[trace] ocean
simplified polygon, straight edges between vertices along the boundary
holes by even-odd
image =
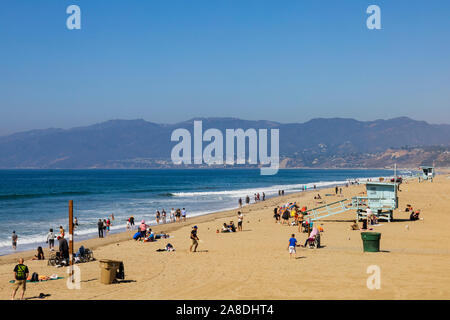
[[[186,208],[188,217],[206,214],[237,207],[239,196],[245,201],[245,196],[249,194],[252,204],[254,193],[265,193],[267,198],[278,195],[278,190],[285,190],[285,194],[302,191],[305,185],[309,190],[315,185],[320,188],[342,185],[349,180],[393,176],[393,170],[365,170],[297,169],[281,170],[275,176],[261,176],[259,169],[170,169],[166,170],[0,170],[0,255],[11,253],[11,235],[14,229],[19,238],[17,251],[33,249],[40,245],[45,246],[46,233],[52,227],[57,234],[61,224],[68,233],[68,200],[74,200],[74,216],[78,218],[79,226],[74,233],[77,240],[95,237],[97,233],[96,224],[99,218],[105,219],[114,213],[115,219],[111,232],[125,231],[127,217],[133,214],[137,223],[144,218],[147,223],[155,223],[155,211],[164,209],[169,213],[171,208]]]

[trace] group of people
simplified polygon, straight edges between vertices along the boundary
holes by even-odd
[[[146,242],[152,242],[158,240],[156,239],[161,239],[170,238],[169,234],[162,231],[158,234],[155,234],[152,230],[149,225],[145,224],[147,223],[143,219],[138,227],[138,231],[134,234],[133,239],[137,241],[140,240]]]
[[[264,192],[263,191],[261,195],[259,192],[254,194],[254,203],[256,203],[260,201],[265,201],[266,196]],[[248,205],[250,204],[250,197],[247,195],[245,198],[245,204]],[[239,208],[242,208],[243,204],[243,202],[242,198],[239,198],[238,201]]]
[[[285,225],[283,224],[294,226],[298,226],[299,232],[301,232],[301,228],[306,226],[304,225],[308,223],[304,218],[308,209],[304,205],[301,209],[296,202],[291,203],[286,203],[285,205],[276,207],[274,209],[274,213],[275,223],[279,223]]]
[[[103,238],[107,236],[107,235],[110,231],[112,223],[112,220],[114,220],[114,216],[112,214],[111,218],[103,219],[99,219],[97,223],[98,230],[98,234],[99,238]]]
[[[421,219],[420,216],[420,209],[414,210],[414,208],[409,204],[407,204],[405,211],[406,212],[410,212],[410,220],[413,221]]]
[[[233,220],[228,224],[226,223],[224,223],[220,232],[223,233],[234,232],[243,230],[243,221],[244,217],[241,211],[238,211],[237,215],[238,221],[238,225],[236,229],[236,227]],[[218,228],[216,232],[219,233],[219,229]]]

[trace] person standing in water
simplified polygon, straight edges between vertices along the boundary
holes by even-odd
[[[12,239],[12,246],[13,250],[16,250],[17,246],[17,242],[18,238],[17,233],[16,235],[15,231],[13,231],[11,239]]]

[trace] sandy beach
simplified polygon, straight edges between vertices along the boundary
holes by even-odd
[[[66,269],[47,266],[47,261],[31,261],[34,252],[23,252],[0,257],[0,299],[10,299],[14,266],[18,257],[24,257],[31,272],[36,272],[41,275],[57,274],[65,279],[36,283],[28,283],[25,298],[35,298],[40,292],[51,295],[45,299],[226,299],[450,299],[450,279],[448,272],[450,261],[450,211],[450,178],[448,172],[436,177],[432,183],[412,181],[402,184],[399,194],[399,209],[394,212],[395,221],[390,223],[383,221],[372,231],[381,232],[381,253],[363,253],[360,231],[351,231],[350,224],[355,218],[355,212],[351,211],[317,221],[324,229],[321,240],[323,247],[319,249],[297,248],[297,259],[290,259],[287,249],[289,237],[293,232],[302,245],[308,235],[298,232],[297,227],[276,224],[273,218],[274,206],[296,201],[301,206],[316,207],[313,196],[318,193],[328,203],[358,195],[366,189],[364,185],[344,187],[342,197],[324,195],[334,193],[334,189],[304,192],[269,199],[240,209],[244,215],[243,232],[231,233],[216,233],[222,224],[231,220],[237,221],[237,209],[193,218],[184,223],[177,223],[155,226],[152,230],[169,232],[171,238],[149,243],[137,242],[131,239],[134,231],[115,234],[102,239],[93,239],[75,243],[75,251],[81,244],[93,250],[97,261],[77,265],[81,271],[81,288],[69,290],[66,285]],[[123,261],[127,281],[110,285],[100,284],[99,259],[111,259]],[[381,289],[369,290],[366,283],[368,277],[367,268],[372,265],[379,266],[381,271]],[[198,234],[200,241],[197,253],[189,253],[191,227],[195,224],[199,229]],[[420,210],[424,220],[409,221],[409,213],[404,212],[407,203]],[[155,252],[160,248],[164,248],[169,241],[175,248],[176,252]],[[45,249],[46,259],[50,253]]]

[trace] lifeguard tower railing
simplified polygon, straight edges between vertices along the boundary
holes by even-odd
[[[420,168],[422,171],[422,177],[424,180],[428,180],[428,179],[432,180],[435,175],[435,172],[434,167],[430,166],[420,166]]]
[[[352,209],[352,203],[347,199],[342,200],[338,201],[332,203],[317,207],[312,209],[306,210],[304,214],[305,214],[307,218],[313,221],[345,212]]]

